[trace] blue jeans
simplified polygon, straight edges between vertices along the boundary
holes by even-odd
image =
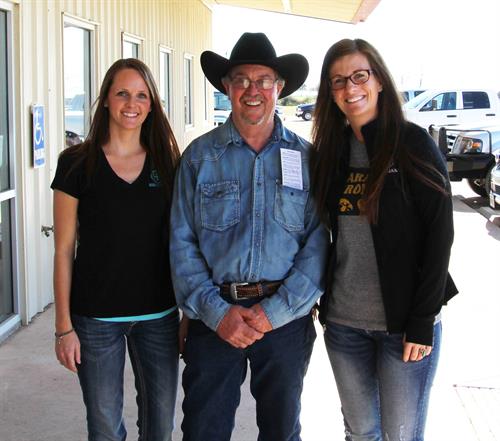
[[[72,316],[73,324],[81,343],[81,363],[78,367],[78,374],[87,411],[87,420],[89,441],[124,441],[127,434],[123,420],[123,382],[126,347],[127,346],[135,378],[135,385],[137,393],[139,441],[170,441],[173,428],[178,375],[178,311],[159,319],[133,322],[108,322],[76,315]]]
[[[185,395],[183,405],[184,417],[182,428],[184,441],[229,441],[234,427],[235,413],[240,401],[240,388],[246,377],[248,361],[251,372],[250,390],[256,401],[257,424],[259,428],[258,441],[300,441],[300,401],[303,385],[303,379],[307,369],[316,335],[311,316],[309,315],[289,323],[266,334],[262,339],[245,349],[237,349],[221,339],[200,321],[196,320],[190,321],[184,356],[186,366],[183,375],[183,384]]]
[[[347,441],[423,441],[430,391],[436,371],[439,356],[441,336],[441,322],[434,325],[434,339],[432,353],[420,361],[403,363],[402,359],[403,345],[403,335],[377,331],[367,331],[328,322],[324,339],[334,374],[341,403]]]

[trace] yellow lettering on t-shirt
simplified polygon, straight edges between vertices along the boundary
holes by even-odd
[[[352,194],[359,195],[364,193],[364,190],[365,184],[357,184],[353,186],[352,193]]]

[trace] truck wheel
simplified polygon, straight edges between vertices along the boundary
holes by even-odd
[[[489,195],[491,187],[491,173],[493,168],[491,168],[488,172],[485,178],[484,188],[487,196]]]
[[[469,179],[467,180],[470,187],[474,192],[480,196],[485,197],[489,196],[488,195],[487,191],[486,193],[485,182],[486,180],[483,178],[477,178],[475,179]]]
[[[307,111],[303,113],[302,118],[306,121],[310,121],[312,118],[312,113]]]
[[[491,190],[492,182],[491,174],[493,169],[493,168],[497,166],[495,164],[489,171],[486,176],[486,178],[485,189],[489,198],[489,206],[493,209],[495,210],[500,208],[500,205],[497,204],[493,196],[493,194]]]

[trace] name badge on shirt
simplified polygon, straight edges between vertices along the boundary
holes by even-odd
[[[280,148],[281,159],[282,179],[282,185],[292,188],[303,190],[302,169],[301,152],[289,149]]]

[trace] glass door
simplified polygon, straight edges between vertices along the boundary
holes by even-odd
[[[11,220],[13,203],[15,194],[11,180],[11,159],[9,141],[9,88],[7,34],[7,12],[0,10],[0,323],[4,321],[14,313],[12,262],[12,247]]]

